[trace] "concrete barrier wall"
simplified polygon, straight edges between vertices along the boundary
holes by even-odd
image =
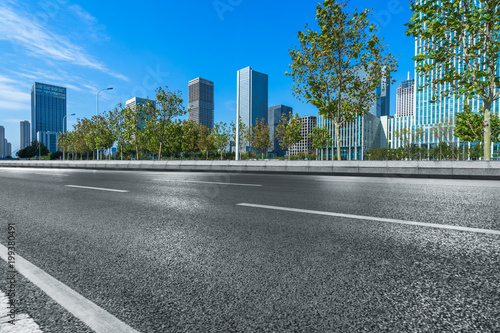
[[[261,161],[146,161],[32,161],[0,160],[0,167],[57,168],[82,169],[117,170],[145,170],[168,171],[199,172],[263,173],[282,173],[338,175],[377,176],[446,178],[481,179],[500,179],[500,161],[494,161],[281,161],[275,160]]]

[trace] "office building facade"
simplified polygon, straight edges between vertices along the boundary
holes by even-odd
[[[378,95],[380,96],[380,108],[378,108],[376,113],[375,115],[380,118],[380,117],[385,116],[390,116],[390,100],[391,96],[390,92],[391,82],[391,77],[389,76],[384,76],[381,81],[381,85],[378,91]]]
[[[279,124],[283,116],[288,121],[290,113],[293,113],[293,108],[288,106],[282,105],[276,105],[278,106],[268,107],[268,122],[270,133],[270,138],[272,142],[272,146],[271,157],[283,157],[286,155],[286,151],[282,149],[276,136],[276,128]]]
[[[256,124],[256,120],[264,119],[265,123],[268,124],[268,75],[255,71],[250,66],[237,71],[237,113],[241,118],[243,123],[249,128]],[[243,146],[243,151],[248,151],[250,148],[246,142]]]
[[[146,107],[148,101],[149,102],[154,104],[157,102],[156,101],[148,99],[136,97],[134,97],[126,101],[126,106],[135,112],[137,111],[137,107]],[[139,127],[142,128],[146,125],[142,123],[141,124],[140,122]]]
[[[12,154],[11,143],[6,139],[5,138],[3,143],[4,145],[4,153],[3,158],[10,157],[12,157]]]
[[[312,139],[308,136],[313,132],[313,128],[317,126],[317,116],[307,116],[301,117],[302,123],[301,132],[302,140],[297,144],[293,145],[290,149],[290,155],[297,155],[300,153],[311,154],[315,151],[312,146]]]
[[[31,137],[34,141],[39,139],[51,152],[57,152],[57,136],[63,132],[63,121],[67,111],[66,88],[52,85],[35,82],[32,87],[31,94]]]
[[[5,153],[5,146],[4,142],[5,138],[5,128],[2,126],[0,126],[0,158],[4,158],[6,156]]]
[[[31,145],[30,126],[30,122],[26,120],[20,122],[20,149],[24,149],[26,147]]]
[[[396,104],[397,108],[396,113],[396,117],[404,117],[413,116],[414,112],[414,104],[415,84],[415,80],[409,78],[408,74],[408,79],[404,81],[398,86],[397,91],[397,102]]]
[[[198,124],[201,124],[212,130],[214,125],[214,82],[199,77],[189,82],[188,87],[188,119],[194,121]]]

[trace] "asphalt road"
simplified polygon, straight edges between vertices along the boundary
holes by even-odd
[[[4,226],[10,221],[16,222],[18,254],[140,332],[455,332],[500,332],[500,235],[287,211],[238,205],[244,203],[475,228],[500,230],[500,182],[491,181],[277,175],[92,171],[91,171],[1,168],[0,173],[0,221]],[[85,332],[89,330],[25,282],[21,293],[26,311],[48,332]],[[1,228],[0,243],[6,245],[6,227]],[[105,191],[66,185],[112,189],[127,192]]]

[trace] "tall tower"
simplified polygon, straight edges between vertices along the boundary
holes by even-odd
[[[199,77],[190,81],[189,80],[188,89],[189,90],[188,97],[188,104],[189,110],[188,114],[189,120],[194,120],[197,124],[201,124],[212,130],[214,125],[214,82]]]
[[[270,138],[273,143],[273,148],[272,153],[276,155],[276,157],[281,157],[285,156],[286,151],[283,150],[279,144],[279,140],[276,137],[276,128],[279,124],[280,120],[284,117],[288,120],[289,119],[289,115],[293,112],[293,108],[283,105],[276,105],[278,106],[268,107],[268,122],[270,131]]]
[[[4,144],[5,138],[5,128],[2,126],[0,126],[0,158],[4,158],[6,156],[5,153],[5,142]]]
[[[63,119],[66,115],[66,88],[52,85],[35,82],[31,91],[31,137],[35,140],[40,140],[48,148],[50,152],[57,152],[57,138],[58,134],[63,132]],[[39,131],[39,138],[36,136]]]
[[[413,106],[414,98],[414,91],[415,81],[409,78],[409,72],[408,74],[408,79],[404,81],[398,86],[397,91],[397,108],[396,117],[400,117],[413,116],[414,112]]]
[[[30,122],[26,120],[20,122],[20,149],[24,149],[26,147],[31,145],[30,134]]]
[[[381,90],[380,97],[381,101],[380,114],[377,114],[378,117],[385,116],[390,116],[390,92],[391,80],[390,76],[384,76],[381,81]]]

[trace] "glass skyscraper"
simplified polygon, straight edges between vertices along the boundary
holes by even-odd
[[[273,143],[273,149],[271,154],[277,157],[282,157],[286,155],[286,151],[282,149],[276,136],[276,128],[279,124],[280,120],[284,117],[288,120],[289,118],[289,114],[293,112],[293,109],[294,108],[282,105],[276,105],[278,106],[268,107],[268,121],[270,132],[270,138]]]
[[[188,82],[188,105],[189,109],[188,114],[189,120],[194,120],[197,124],[201,124],[212,130],[214,125],[214,82],[199,77]]]
[[[39,140],[52,152],[57,152],[57,138],[58,134],[63,132],[63,119],[66,115],[67,110],[66,97],[66,88],[52,85],[34,82],[31,92],[31,119],[32,129],[31,134],[32,140]],[[39,137],[36,135],[39,131]]]
[[[20,149],[24,149],[26,147],[31,145],[30,132],[30,122],[26,120],[20,122]]]

